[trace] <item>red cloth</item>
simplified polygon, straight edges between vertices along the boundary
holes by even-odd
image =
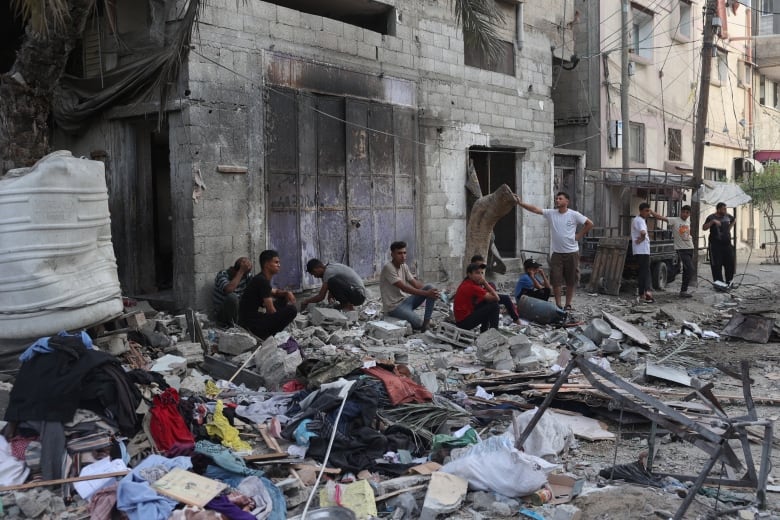
[[[454,300],[454,315],[456,322],[460,322],[473,313],[475,306],[483,301],[487,291],[482,287],[474,282],[470,278],[466,278],[457,289]]]
[[[185,445],[194,445],[194,438],[178,410],[179,396],[175,388],[170,387],[161,394],[154,397],[151,411],[150,432],[159,451],[167,451],[176,444]]]
[[[381,380],[384,384],[393,406],[404,403],[413,402],[419,403],[432,401],[433,395],[425,387],[416,383],[408,377],[396,375],[389,371],[379,367],[371,367],[373,368],[363,369],[364,372],[373,376]]]

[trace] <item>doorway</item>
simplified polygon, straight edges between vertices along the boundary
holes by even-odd
[[[518,155],[514,149],[500,148],[470,147],[469,158],[473,161],[483,196],[491,193],[504,183],[516,194],[516,167]],[[501,218],[494,227],[495,243],[496,247],[503,258],[510,258],[517,257],[517,210],[513,209],[510,213]]]

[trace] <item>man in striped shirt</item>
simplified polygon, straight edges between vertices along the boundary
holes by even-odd
[[[239,300],[252,276],[252,264],[248,257],[242,257],[237,259],[233,266],[221,271],[216,275],[212,297],[217,323],[224,326],[230,326],[238,322]]]

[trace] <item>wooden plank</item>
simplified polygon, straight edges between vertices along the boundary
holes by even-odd
[[[128,470],[84,476],[65,478],[50,480],[35,481],[16,485],[0,487],[0,492],[28,489],[38,487],[44,486],[65,484],[84,481],[116,477],[122,477],[126,475],[131,471]]]
[[[628,242],[627,237],[604,237],[599,240],[590,281],[587,288],[588,292],[598,292],[601,288],[606,294],[615,295],[619,295]]]

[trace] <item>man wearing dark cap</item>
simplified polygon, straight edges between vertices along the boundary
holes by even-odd
[[[467,275],[456,291],[454,299],[454,317],[459,328],[470,330],[480,325],[480,332],[484,332],[489,328],[498,328],[499,316],[499,297],[495,290],[485,279],[484,275],[486,264],[471,263],[467,268]]]
[[[550,297],[551,293],[551,288],[546,275],[540,264],[532,258],[528,258],[523,265],[526,272],[518,278],[514,293],[517,300],[523,295],[547,301]]]
[[[322,279],[322,285],[318,294],[302,301],[301,310],[305,309],[308,304],[320,302],[330,293],[330,297],[338,302],[341,309],[345,311],[354,310],[354,305],[362,305],[366,299],[364,283],[360,276],[350,267],[343,264],[332,262],[325,264],[315,257],[307,262],[307,272],[316,278]]]

